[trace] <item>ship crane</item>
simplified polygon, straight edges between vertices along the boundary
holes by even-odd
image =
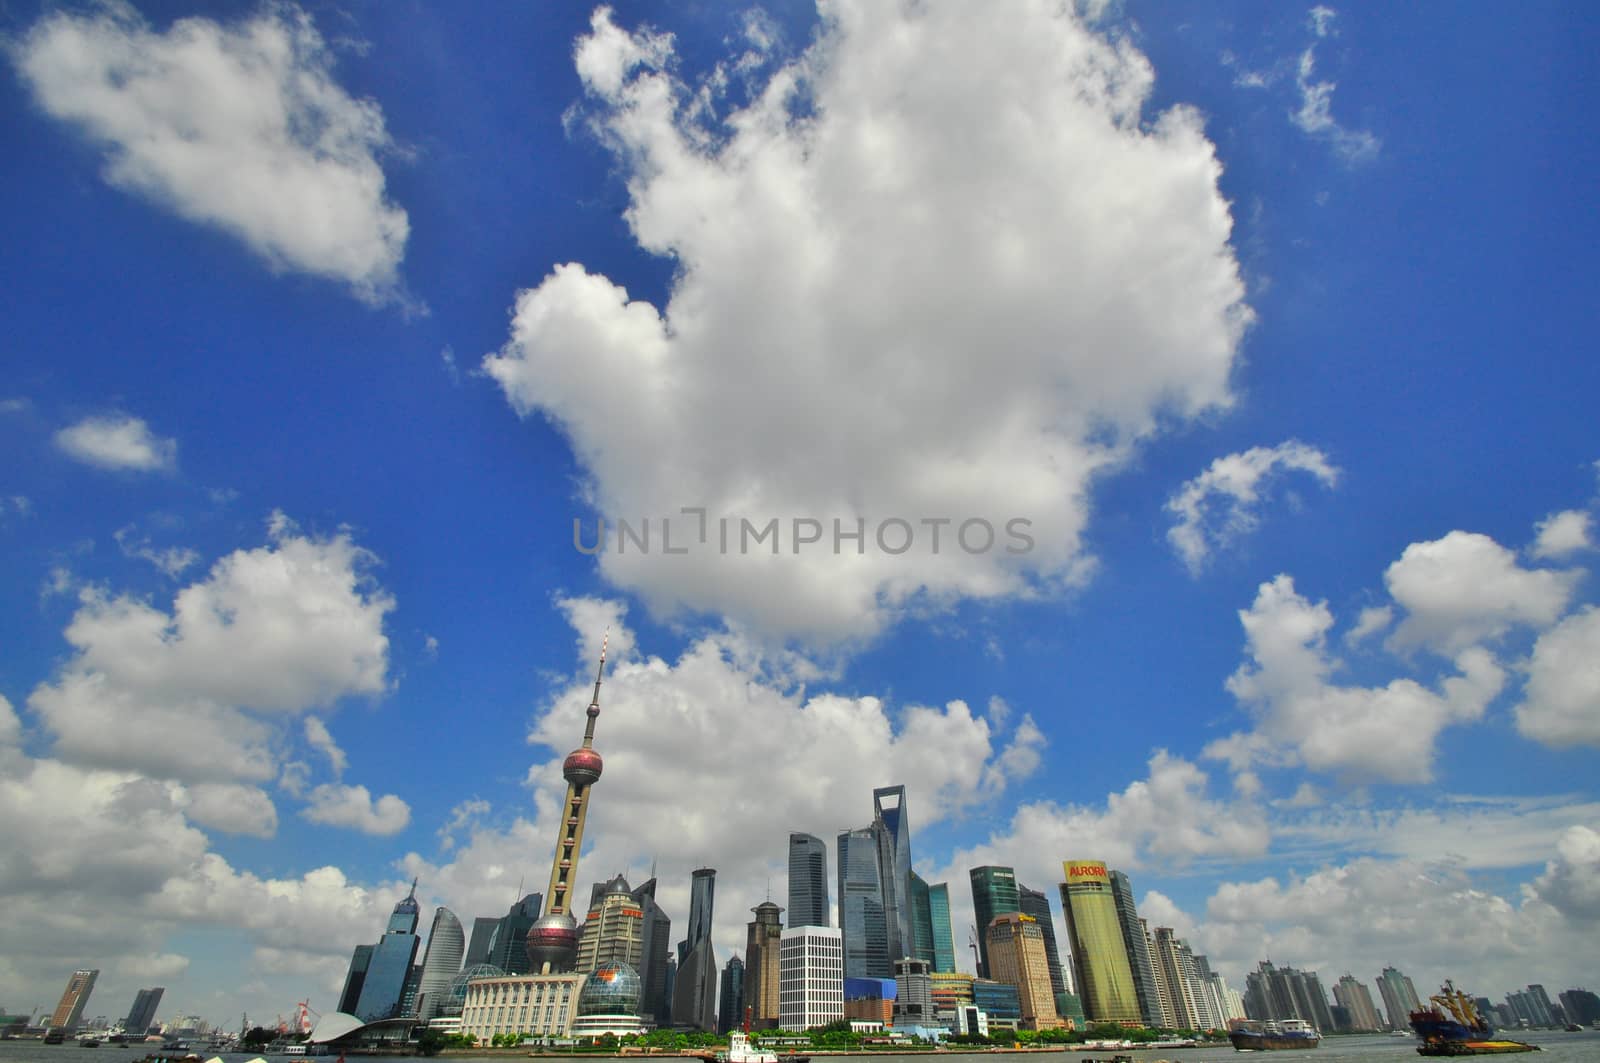
[[[304,1034],[309,1034],[313,1028],[315,1019],[321,1019],[321,1014],[311,1007],[308,999],[297,1002],[294,1024],[295,1033]]]

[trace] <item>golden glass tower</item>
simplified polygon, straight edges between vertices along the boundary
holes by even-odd
[[[1070,942],[1076,984],[1086,1016],[1091,1022],[1115,1022],[1136,1026],[1141,1024],[1141,1014],[1108,871],[1103,861],[1064,861],[1066,880],[1061,886],[1063,909]]]

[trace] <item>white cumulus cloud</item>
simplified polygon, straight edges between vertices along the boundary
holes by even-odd
[[[1515,711],[1518,730],[1525,736],[1551,746],[1600,745],[1600,608],[1587,606],[1540,636],[1533,647],[1523,699]]]
[[[410,227],[405,211],[387,200],[379,157],[391,144],[378,105],[353,98],[334,80],[332,55],[307,14],[291,4],[274,4],[248,19],[226,25],[200,16],[181,19],[157,33],[128,5],[108,4],[91,14],[51,13],[32,27],[11,50],[23,80],[45,113],[79,128],[105,151],[105,177],[110,183],[156,202],[190,221],[219,228],[244,242],[275,269],[293,270],[344,281],[366,302],[399,298],[398,269]]]
[[[1537,525],[1537,538],[1531,552],[1534,557],[1542,559],[1560,559],[1581,551],[1594,548],[1591,515],[1581,510],[1568,510],[1552,515]]]
[[[88,417],[55,433],[55,442],[59,449],[75,459],[105,469],[147,472],[169,470],[176,465],[177,443],[173,440],[155,435],[144,420],[126,414]]]
[[[314,788],[308,796],[308,805],[300,812],[303,817],[313,822],[352,829],[372,835],[387,836],[398,833],[410,823],[410,806],[396,795],[386,794],[374,800],[366,786],[349,786],[334,784],[324,784]]]
[[[1217,458],[1199,475],[1183,484],[1165,506],[1176,519],[1167,539],[1193,574],[1202,570],[1213,551],[1252,531],[1259,523],[1258,507],[1263,489],[1289,471],[1304,472],[1328,488],[1337,483],[1339,471],[1321,450],[1296,441],[1289,441],[1273,447],[1258,447]]]
[[[609,549],[599,559],[603,575],[657,607],[727,615],[765,633],[823,642],[871,635],[907,605],[1058,590],[1086,577],[1082,540],[1091,482],[1161,424],[1229,404],[1229,375],[1250,314],[1231,241],[1232,214],[1217,185],[1221,169],[1195,109],[1146,110],[1155,73],[1133,45],[1097,34],[1069,6],[1037,0],[904,5],[855,0],[827,6],[822,31],[804,52],[755,80],[750,103],[718,120],[679,76],[670,35],[622,29],[603,8],[575,51],[595,133],[614,151],[628,181],[627,221],[639,246],[678,264],[665,304],[646,303],[583,264],[564,263],[516,299],[509,342],[483,364],[521,416],[543,415],[565,433],[589,477],[584,502],[611,519],[672,518],[674,555],[665,555],[658,523],[652,553]],[[780,548],[720,551],[718,517],[782,523]],[[916,535],[903,554],[899,528],[881,542],[875,533],[889,520],[906,520]],[[956,535],[964,520],[987,521],[997,536],[992,549],[975,523],[962,547]],[[1011,519],[1031,520],[1032,549],[1005,534]],[[793,551],[814,529],[792,521],[818,521],[822,542]],[[704,537],[682,507],[706,508]]]

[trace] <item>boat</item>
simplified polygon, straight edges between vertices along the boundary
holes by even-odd
[[[78,1040],[79,1047],[88,1048],[96,1048],[100,1046],[101,1042],[93,1037],[85,1037]]]
[[[1317,1030],[1306,1021],[1297,1018],[1273,1021],[1247,1020],[1236,1025],[1229,1032],[1229,1039],[1236,1051],[1288,1050],[1317,1048],[1320,1043],[1321,1037]]]
[[[1410,1023],[1421,1043],[1416,1050],[1420,1055],[1443,1057],[1518,1053],[1540,1051],[1538,1046],[1512,1040],[1494,1038],[1494,1029],[1478,1010],[1473,1000],[1447,980],[1439,993],[1430,997],[1431,1007],[1410,1013]]]
[[[1564,1026],[1564,1032],[1582,1032],[1582,1027],[1575,1023],[1569,1023]]]

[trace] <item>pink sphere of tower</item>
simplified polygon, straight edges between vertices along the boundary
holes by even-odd
[[[591,785],[600,779],[603,768],[603,761],[600,755],[592,749],[581,748],[570,753],[564,761],[563,772],[566,781],[573,785]]]

